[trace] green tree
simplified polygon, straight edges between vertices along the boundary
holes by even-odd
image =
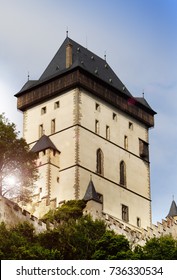
[[[93,254],[95,250],[96,243],[106,231],[106,226],[104,222],[99,220],[94,221],[89,215],[83,217],[83,210],[86,206],[86,202],[82,200],[69,200],[59,208],[55,210],[51,210],[43,216],[43,221],[47,222],[51,222],[55,224],[55,228],[39,235],[40,244],[50,250],[56,249],[60,251],[62,259],[91,259]],[[50,242],[47,241],[50,240]]]
[[[7,228],[5,224],[3,222],[0,226],[0,259],[13,260],[28,260],[32,259],[36,260],[45,259],[60,259],[60,252],[56,250],[50,250],[46,248],[41,246],[37,241],[37,237],[34,232],[34,229],[32,225],[27,223],[20,224],[16,226],[13,228]]]
[[[113,259],[126,260],[131,259],[133,258],[133,254],[130,248],[130,245],[128,240],[122,235],[118,235],[116,234],[112,231],[106,231],[105,233],[100,240],[98,240],[96,245],[96,249],[92,257],[93,259],[102,260],[115,260]]]
[[[155,237],[147,241],[145,245],[142,249],[141,256],[143,259],[160,260],[176,260],[177,258],[177,240],[172,237],[173,236],[167,235],[166,236],[162,236],[158,238]]]
[[[93,221],[90,216],[84,216],[77,219],[78,220],[70,219],[67,221],[61,222],[58,226],[53,229],[43,233],[39,234],[38,239],[39,237],[39,243],[44,247],[50,250],[56,250],[60,251],[61,257],[66,260],[69,259],[91,259],[93,254],[95,250],[96,243],[102,236],[106,232],[106,227],[103,221],[98,221],[100,220]]]
[[[0,117],[0,195],[5,196],[9,198],[16,198],[23,201],[28,200],[33,189],[32,188],[34,182],[37,178],[36,157],[34,153],[30,152],[29,147],[26,142],[23,138],[19,138],[19,134],[16,129],[15,123],[10,123],[8,119],[5,118],[4,114],[1,114]]]
[[[75,220],[83,216],[83,209],[85,208],[86,204],[86,202],[82,200],[69,200],[60,207],[54,210],[49,210],[49,212],[45,214],[43,218],[41,219],[45,222],[62,222],[66,221],[65,222],[71,219],[73,219]]]

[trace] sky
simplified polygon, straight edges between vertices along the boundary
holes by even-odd
[[[151,178],[152,216],[153,224],[165,218],[169,211],[173,197],[177,204],[177,81],[177,0],[171,0],[71,0],[0,0],[0,113],[5,112],[6,117],[17,125],[17,129],[22,133],[22,113],[17,111],[15,94],[19,91],[28,79],[28,74],[32,80],[38,79],[43,72],[66,37],[66,30],[68,29],[69,37],[103,58],[105,53],[109,64],[134,97],[142,97],[143,91],[146,100],[157,113],[155,117],[155,127],[150,129],[149,140],[150,145]]]

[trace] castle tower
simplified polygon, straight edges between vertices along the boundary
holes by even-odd
[[[52,60],[38,80],[34,81],[29,80],[16,95],[18,109],[22,111],[24,116],[23,127],[24,137],[33,150],[44,132],[60,153],[60,161],[59,168],[52,174],[50,189],[50,200],[55,199],[57,207],[62,201],[73,199],[82,199],[86,192],[88,182],[91,173],[96,191],[102,199],[103,212],[132,225],[145,227],[151,225],[150,165],[149,160],[149,138],[148,134],[149,128],[154,126],[154,112],[144,98],[134,98],[106,61],[74,41],[67,37]],[[37,182],[39,190],[44,187],[42,182]]]

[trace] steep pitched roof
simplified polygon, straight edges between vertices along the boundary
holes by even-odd
[[[172,217],[177,216],[177,206],[174,200],[173,200],[168,214],[167,217]]]
[[[27,89],[31,87],[37,83],[37,80],[28,80],[24,85],[21,90],[21,91],[25,91]]]
[[[101,58],[95,54],[68,37],[67,37],[45,70],[41,76],[38,81],[28,81],[23,87],[20,92],[21,92],[32,87],[57,76],[70,70],[79,67],[85,70],[99,79],[105,82],[130,97],[132,97],[131,93],[126,88],[124,84],[123,84],[109,65],[106,60]],[[66,47],[69,42],[72,46],[72,65],[68,68],[66,68]]]
[[[39,152],[49,148],[59,152],[55,145],[53,143],[48,136],[44,135],[37,141],[37,142],[33,147],[31,150],[31,151],[37,153],[35,152]]]
[[[90,182],[89,183],[85,194],[83,200],[87,201],[92,200],[93,200],[97,202],[101,203],[101,202],[98,195],[96,191],[92,180],[90,178]]]
[[[144,97],[135,97],[136,100],[143,105],[152,111],[153,111],[153,110],[148,103]],[[155,112],[154,111],[154,113],[155,113]]]

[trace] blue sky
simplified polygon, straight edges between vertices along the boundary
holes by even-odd
[[[29,70],[30,79],[38,79],[54,55],[65,38],[67,26],[71,38],[102,57],[106,53],[108,62],[125,85],[134,96],[142,96],[143,91],[148,102],[157,113],[155,120],[155,128],[150,130],[151,189],[152,199],[153,222],[160,221],[168,214],[173,194],[177,203],[177,83],[177,0],[171,0],[84,0],[29,0],[0,0],[0,113],[5,112],[6,116],[17,125],[18,129],[22,132],[22,114],[16,110],[16,100],[13,95],[18,92],[27,80]]]

